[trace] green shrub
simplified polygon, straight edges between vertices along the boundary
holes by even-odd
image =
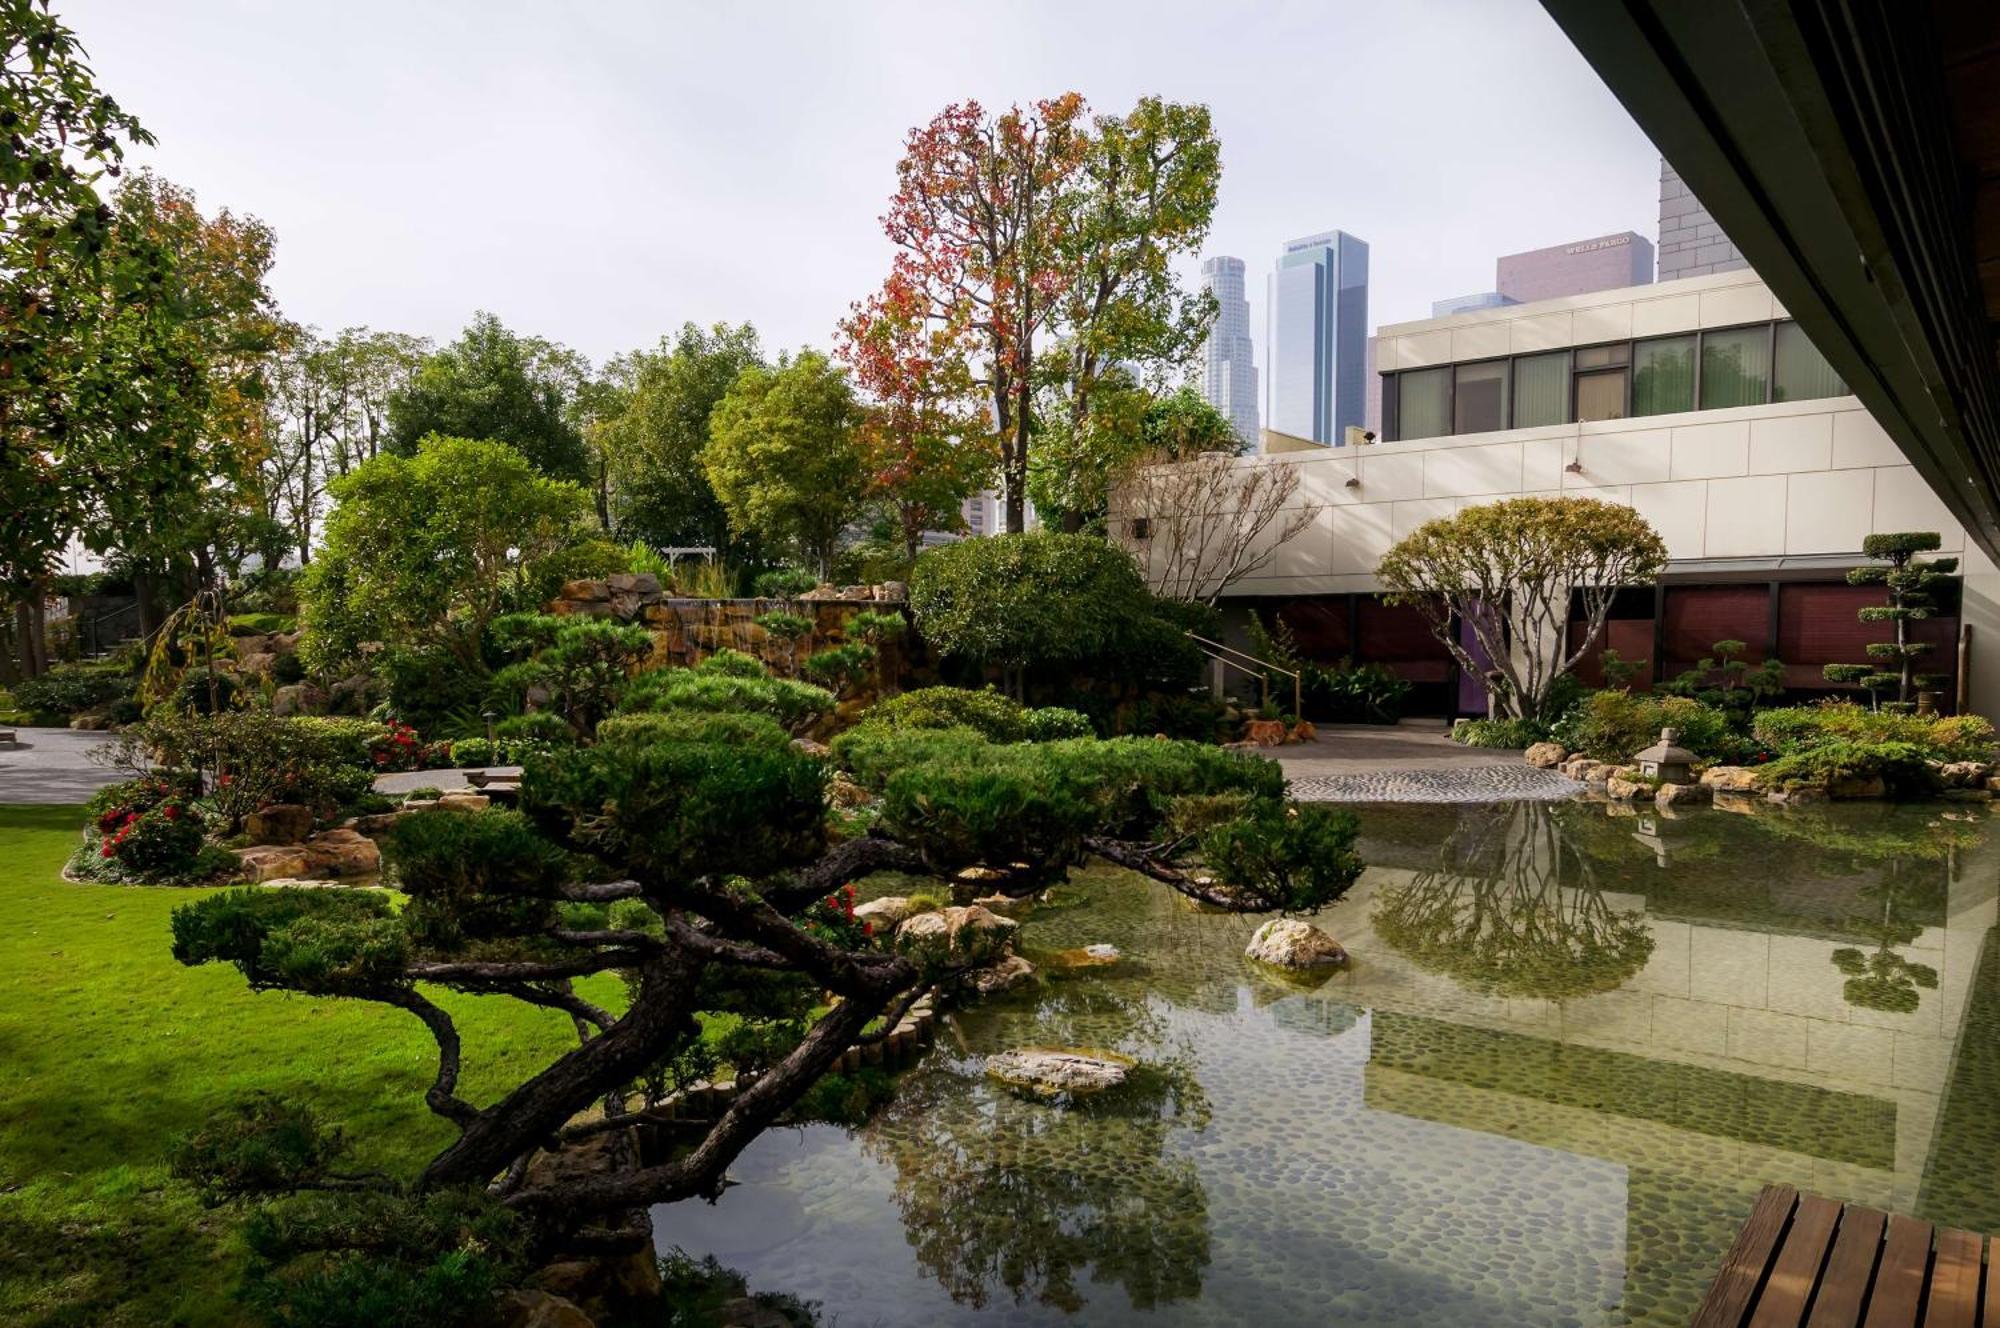
[[[535,711],[501,718],[495,725],[495,737],[517,743],[544,743],[553,744],[572,743],[576,741],[576,733],[561,716],[549,711]]]
[[[898,729],[942,729],[960,727],[974,729],[992,742],[1019,742],[1028,736],[1026,713],[1018,703],[996,691],[937,686],[913,690],[879,702],[868,710],[865,719]]]
[[[835,737],[830,744],[835,763],[863,786],[879,790],[892,772],[910,765],[929,760],[977,761],[985,758],[993,746],[984,734],[968,726],[929,728],[919,727],[901,728],[869,718]]]
[[[217,775],[207,793],[224,829],[233,829],[251,812],[273,803],[301,803],[326,817],[370,790],[374,767],[369,741],[386,732],[383,726],[364,721],[316,717],[278,717],[262,711],[243,711],[209,715],[155,711],[145,721],[126,730],[130,747],[149,753],[163,769],[178,771],[207,770]]]
[[[544,931],[556,920],[557,904],[544,896],[576,875],[570,854],[536,831],[529,819],[520,812],[495,808],[459,814],[441,812],[402,817],[383,842],[383,864],[409,899],[400,920],[414,944],[444,950],[458,949],[468,941],[534,936]]]
[[[900,613],[871,610],[862,610],[846,621],[843,630],[847,639],[864,641],[878,645],[901,637],[909,627],[907,621]]]
[[[1940,761],[1992,761],[1995,751],[1995,732],[1991,723],[1979,715],[1935,716],[1872,710],[1844,701],[1827,701],[1807,706],[1776,708],[1757,713],[1751,729],[1756,738],[1784,755],[1834,743],[1862,744],[1901,743],[1921,749],[1927,758]]]
[[[497,744],[487,738],[461,738],[452,742],[449,748],[451,765],[461,768],[482,768],[498,764],[496,757]]]
[[[442,796],[442,789],[432,786],[422,786],[408,791],[402,796],[405,801],[435,800]]]
[[[194,1186],[204,1202],[212,1205],[245,1196],[283,1192],[318,1180],[347,1149],[347,1141],[338,1127],[328,1127],[310,1107],[264,1092],[232,1103],[177,1141],[169,1161],[173,1176]]]
[[[289,633],[297,629],[296,615],[276,612],[243,612],[229,615],[227,622],[227,633],[233,637],[240,637]]]
[[[753,622],[774,637],[789,642],[810,634],[816,625],[813,618],[780,610],[773,610],[757,616]]]
[[[1024,735],[1027,741],[1044,742],[1075,738],[1087,738],[1096,736],[1095,728],[1088,717],[1074,710],[1051,706],[1027,710],[1022,716]]]
[[[88,815],[84,843],[71,863],[71,874],[85,879],[118,883],[167,884],[189,883],[214,876],[224,863],[234,866],[234,859],[206,845],[206,824],[195,802],[200,792],[200,779],[184,774],[154,774],[97,789],[86,805]]]
[[[1353,847],[1359,831],[1353,813],[1321,803],[1303,803],[1290,807],[1268,802],[1260,812],[1212,828],[1200,837],[1200,855],[1211,872],[1222,881],[1284,902],[1286,909],[1310,909],[1345,892],[1362,871],[1363,863]]]
[[[754,579],[752,591],[754,597],[762,599],[790,599],[816,588],[820,583],[816,574],[798,569],[780,568],[761,573]]]
[[[1227,708],[1206,695],[1158,693],[1143,697],[1119,717],[1118,726],[1122,732],[1140,735],[1154,735],[1206,743],[1216,742],[1224,737],[1227,724]]]
[[[804,661],[801,671],[805,676],[822,685],[837,690],[859,683],[869,675],[877,657],[877,647],[863,641],[850,641],[838,646],[818,651]]]
[[[961,541],[925,552],[917,561],[911,585],[911,608],[924,638],[941,655],[978,666],[1018,670],[1084,671],[1127,684],[1183,685],[1194,679],[1200,656],[1184,635],[1183,622],[1191,610],[1161,601],[1150,592],[1129,554],[1090,535],[1035,532]],[[1205,624],[1214,612],[1193,610]]]
[[[1550,727],[1535,719],[1476,719],[1457,722],[1449,732],[1454,741],[1470,747],[1512,749],[1523,748],[1548,739]]]
[[[127,673],[98,665],[58,664],[37,677],[18,681],[10,686],[16,705],[27,711],[49,714],[72,715],[110,704],[131,696],[135,683]]]
[[[1843,739],[1834,739],[1798,748],[1761,767],[1758,777],[1766,787],[1787,788],[1824,785],[1841,780],[1865,780],[1880,776],[1891,791],[1904,792],[1926,790],[1937,782],[1928,761],[1925,747],[1902,741],[1860,742]]]
[[[1712,757],[1730,749],[1737,739],[1725,712],[1688,697],[1637,695],[1621,690],[1606,690],[1593,693],[1571,708],[1551,727],[1550,737],[1570,751],[1583,753],[1595,759],[1622,762],[1658,740],[1661,729],[1671,727],[1679,731],[1679,744],[1700,757]]]
[[[694,669],[665,669],[638,676],[627,690],[621,706],[627,712],[685,710],[718,712],[727,711],[766,714],[794,733],[804,730],[833,708],[835,698],[824,689],[794,680],[725,673],[698,667]]]
[[[789,745],[790,737],[778,723],[766,715],[722,712],[655,712],[613,716],[599,724],[596,737],[599,744],[710,743],[733,746],[775,748]]]
[[[697,674],[745,678],[764,678],[769,676],[769,670],[763,662],[754,656],[734,649],[725,648],[716,651],[691,667]]]

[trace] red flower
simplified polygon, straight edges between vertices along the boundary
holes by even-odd
[[[163,814],[170,820],[177,819],[180,811],[179,807],[173,804],[168,804],[163,807]]]
[[[107,842],[101,847],[101,856],[108,859],[114,855],[114,848],[112,844]]]
[[[233,781],[233,776],[226,774],[220,776],[218,783],[222,786],[229,786]]]

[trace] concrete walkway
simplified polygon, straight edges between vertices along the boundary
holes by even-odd
[[[1270,749],[1265,753],[1285,770],[1294,796],[1304,801],[1465,803],[1510,800],[1563,800],[1582,791],[1583,786],[1554,772],[1526,766],[1517,750],[1466,747],[1452,741],[1439,721],[1424,721],[1419,724],[1321,726],[1318,741]]]
[[[85,802],[95,790],[125,777],[119,772],[91,761],[89,753],[111,741],[106,733],[44,728],[17,728],[15,744],[0,744],[0,804],[75,804]]]

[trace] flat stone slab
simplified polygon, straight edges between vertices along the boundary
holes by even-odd
[[[1301,775],[1290,779],[1290,795],[1300,801],[1346,803],[1476,803],[1502,801],[1562,801],[1583,793],[1585,786],[1554,771],[1515,763],[1440,768],[1386,769],[1329,775]]]

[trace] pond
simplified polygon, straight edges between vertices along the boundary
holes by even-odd
[[[867,1127],[776,1130],[751,1146],[721,1200],[656,1209],[659,1245],[715,1255],[763,1289],[815,1299],[837,1324],[1685,1324],[1761,1184],[1774,1181],[1983,1231],[2000,1228],[2000,933],[1994,929],[2000,853],[1986,807],[1841,806],[1746,816],[1715,810],[1675,817],[1575,803],[1358,808],[1369,869],[1350,895],[1315,918],[1351,951],[1352,968],[1312,987],[1260,970],[1240,954],[1258,920],[1198,912],[1162,888],[1114,871],[1082,874],[1024,922],[1020,949],[1044,966],[1037,986],[956,1014],[892,1101]],[[1147,1067],[1119,1096],[1068,1109],[1019,1100],[982,1077],[982,1056],[1012,1047],[1112,1048]],[[1060,972],[1056,953],[1103,942],[1123,952],[1117,966]]]

